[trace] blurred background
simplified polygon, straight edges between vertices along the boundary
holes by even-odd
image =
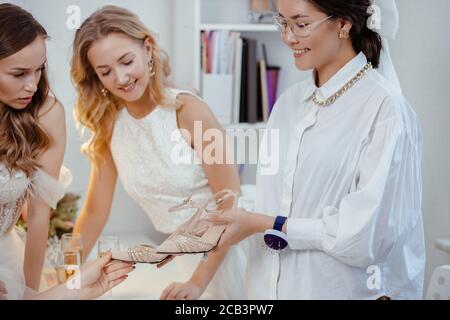
[[[404,94],[420,118],[424,134],[423,175],[423,212],[427,252],[426,288],[432,272],[437,266],[450,264],[450,254],[435,247],[436,239],[450,239],[450,197],[449,193],[450,171],[450,87],[450,44],[448,37],[450,30],[448,15],[450,4],[449,0],[397,0],[400,16],[400,29],[396,40],[391,43],[391,54],[400,79]],[[48,42],[48,56],[49,74],[53,90],[66,109],[68,127],[68,141],[65,164],[72,172],[74,177],[70,190],[84,197],[88,180],[89,162],[80,152],[81,140],[72,114],[75,100],[75,92],[70,79],[71,44],[75,32],[67,27],[68,7],[74,5],[79,6],[82,21],[99,7],[109,4],[126,7],[139,15],[146,25],[158,35],[159,43],[170,54],[173,70],[172,80],[176,86],[199,90],[199,39],[196,35],[201,29],[202,24],[228,23],[227,17],[219,16],[229,8],[233,10],[232,19],[247,19],[248,4],[246,0],[219,1],[215,0],[135,0],[131,1],[109,0],[13,0],[4,2],[12,2],[30,11],[46,28],[51,38]],[[104,234],[145,234],[156,241],[162,239],[143,212],[124,192],[119,182],[109,222]],[[247,32],[265,40],[269,47],[269,56],[282,67],[278,95],[290,85],[306,76],[296,70],[289,52],[279,40],[279,35],[266,28],[250,27]],[[254,183],[254,168],[250,168],[241,174],[243,183]],[[247,26],[238,21],[231,21],[237,29],[246,30]]]

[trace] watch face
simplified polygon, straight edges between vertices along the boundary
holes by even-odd
[[[288,243],[286,239],[286,237],[283,237],[272,232],[277,230],[269,230],[264,236],[264,240],[266,245],[270,248],[274,250],[281,250],[287,247]]]

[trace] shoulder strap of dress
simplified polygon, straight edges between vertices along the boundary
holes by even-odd
[[[177,89],[173,88],[168,88],[168,98],[170,99],[170,103],[172,104],[176,104],[176,100],[179,95],[182,94],[186,94],[191,95],[201,100],[203,100],[198,95],[190,91],[186,90]]]

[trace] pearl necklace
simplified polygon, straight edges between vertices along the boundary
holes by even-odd
[[[368,62],[363,69],[361,69],[355,77],[354,77],[343,86],[340,90],[324,101],[319,101],[316,96],[318,91],[318,89],[313,93],[309,100],[313,101],[315,104],[321,107],[327,107],[331,105],[332,104],[347,91],[355,85],[359,80],[363,78],[366,73],[373,68],[371,62]]]

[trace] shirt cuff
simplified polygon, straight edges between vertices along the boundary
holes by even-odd
[[[287,234],[288,242],[290,249],[295,250],[322,250],[321,241],[322,236],[323,232],[323,221],[320,219],[293,219],[289,218],[287,221]]]

